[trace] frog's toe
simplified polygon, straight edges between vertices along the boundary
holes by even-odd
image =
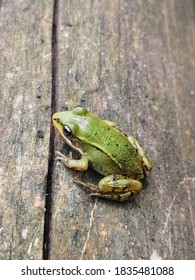
[[[61,157],[65,157],[64,154],[63,154],[59,151],[55,151],[55,155]]]
[[[90,196],[92,196],[101,197],[106,199],[113,200],[117,201],[122,202],[129,200],[134,194],[135,193],[131,191],[123,194],[107,194],[96,192],[91,193]]]
[[[55,158],[56,161],[60,161],[64,163],[65,166],[67,166],[67,163],[69,159],[63,154],[61,152],[57,151],[55,153],[56,157]]]
[[[79,185],[89,189],[90,190],[94,193],[95,192],[97,192],[97,186],[93,184],[89,183],[86,184],[86,183],[79,181],[74,180],[73,182]]]

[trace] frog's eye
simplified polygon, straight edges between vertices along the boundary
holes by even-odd
[[[72,131],[68,125],[66,125],[63,127],[63,131],[65,135],[71,137],[72,135]]]

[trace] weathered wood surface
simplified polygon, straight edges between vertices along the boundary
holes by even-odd
[[[144,180],[145,187],[141,193],[129,202],[119,203],[87,196],[87,190],[77,186],[72,180],[97,182],[100,176],[92,171],[82,173],[66,169],[59,163],[55,164],[51,187],[52,205],[47,205],[52,214],[49,218],[48,237],[45,241],[48,251],[44,256],[53,259],[195,259],[195,121],[195,19],[191,0],[155,1],[100,1],[62,1],[60,18],[59,73],[59,85],[57,99],[57,110],[81,104],[86,106],[101,117],[113,120],[125,133],[134,135],[148,151],[154,166],[153,170]],[[44,216],[44,195],[47,172],[49,141],[51,82],[50,48],[52,11],[52,3],[47,1],[29,5],[24,0],[18,3],[7,1],[2,8],[0,49],[3,53],[1,68],[2,117],[1,148],[2,153],[1,194],[0,200],[1,206],[0,244],[1,258],[41,258]],[[56,148],[67,151],[59,137],[56,137]],[[40,130],[44,132],[44,138],[39,138],[40,134]],[[41,45],[42,35],[45,41]]]
[[[42,259],[43,241],[44,214],[46,181],[48,166],[48,150],[49,144],[51,93],[51,39],[53,2],[45,0],[43,1],[2,1],[0,25],[0,47],[1,53],[0,57],[1,127],[1,140],[0,199],[1,210],[0,213],[0,259]]]

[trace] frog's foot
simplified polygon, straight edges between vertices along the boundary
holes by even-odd
[[[118,194],[114,193],[116,194],[112,193],[111,194],[101,193],[95,193],[95,192],[90,194],[90,196],[102,197],[108,199],[117,201],[121,202],[129,200],[135,193],[134,191],[129,191],[129,192]]]
[[[99,192],[98,187],[96,185],[89,183],[87,183],[87,184],[80,181],[75,181],[74,179],[74,183],[75,183],[90,190],[92,192],[89,195],[89,196],[102,197],[107,199],[114,200],[122,202],[128,200],[135,192],[133,191],[127,192],[123,194],[116,194],[112,193],[108,194]]]
[[[134,137],[130,136],[129,135],[128,139],[130,143],[134,146],[137,151],[138,149],[138,151],[142,158],[143,166],[144,168],[145,166],[146,170],[151,171],[152,169],[152,164],[145,150]]]
[[[99,182],[98,186],[91,184],[87,183],[87,184],[84,183],[79,181],[75,181],[76,183],[89,189],[91,192],[90,196],[96,196],[105,198],[113,200],[122,201],[120,202],[127,200],[133,195],[137,193],[142,189],[142,185],[140,181],[135,180],[128,178],[125,177],[121,175],[109,175],[105,177]]]
[[[88,162],[87,158],[86,158],[82,156],[81,159],[79,159],[77,160],[66,157],[65,155],[58,151],[56,151],[56,155],[59,155],[56,158],[56,160],[58,160],[62,162],[65,166],[76,170],[83,171],[87,170],[88,168]]]

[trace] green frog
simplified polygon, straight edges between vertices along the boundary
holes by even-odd
[[[129,199],[134,194],[138,193],[142,188],[142,184],[140,181],[144,176],[144,169],[151,172],[152,165],[145,150],[133,136],[127,136],[120,131],[112,121],[100,119],[97,115],[90,113],[85,107],[77,106],[71,110],[55,113],[52,118],[54,126],[69,146],[80,154],[80,159],[74,159],[67,157],[58,151],[56,159],[61,161],[67,167],[82,171],[87,170],[89,165],[95,170],[105,177],[96,185],[89,183],[77,182],[78,184],[88,188],[91,192],[90,195],[97,196],[119,201],[124,201]]]

